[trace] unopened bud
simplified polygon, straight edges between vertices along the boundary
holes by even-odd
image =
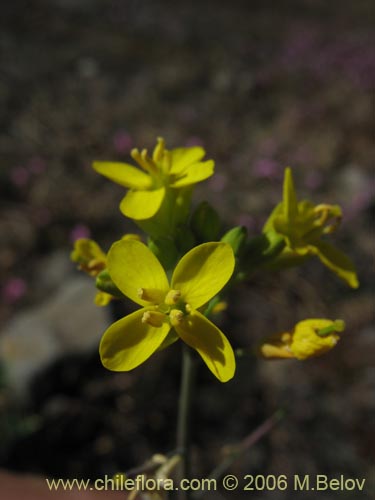
[[[100,290],[116,297],[123,297],[123,295],[121,291],[120,291],[112,280],[107,269],[106,269],[102,271],[97,275],[95,283],[96,287]]]
[[[236,226],[231,229],[226,233],[224,235],[221,239],[221,241],[230,244],[233,250],[234,255],[237,256],[240,254],[243,249],[247,239],[247,229],[242,226]]]
[[[211,206],[209,203],[204,201],[198,205],[194,212],[192,216],[191,223],[191,227],[195,236],[199,242],[217,241],[219,234],[221,226],[220,218],[215,210]]]

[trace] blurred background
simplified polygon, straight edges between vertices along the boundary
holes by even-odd
[[[276,6],[270,1],[96,0],[18,0],[1,6],[0,141],[0,467],[44,476],[96,478],[126,470],[147,460],[153,454],[173,450],[180,367],[178,342],[132,373],[112,374],[101,366],[97,351],[99,338],[117,311],[95,307],[92,282],[77,271],[68,258],[75,238],[92,236],[105,249],[123,233],[137,230],[117,210],[124,190],[96,174],[91,167],[92,160],[128,161],[131,148],[153,147],[157,136],[164,136],[168,147],[202,145],[216,162],[216,175],[196,189],[195,200],[208,199],[222,215],[224,229],[239,223],[247,227],[250,235],[258,233],[270,211],[280,199],[284,166],[292,166],[299,196],[343,206],[344,222],[334,241],[356,262],[361,286],[356,292],[347,288],[316,261],[280,274],[259,274],[236,292],[221,325],[235,347],[253,348],[263,337],[289,328],[304,317],[342,317],[348,325],[341,342],[330,354],[316,360],[267,362],[253,358],[240,360],[236,380],[221,386],[204,367],[199,371],[193,421],[194,477],[206,477],[230,446],[240,441],[279,408],[286,412],[285,418],[230,469],[234,474],[315,474],[367,478],[366,492],[337,492],[342,499],[372,498],[370,481],[375,445],[374,412],[375,369],[373,270],[374,149],[375,13],[371,0],[286,0]],[[333,492],[301,493],[300,498],[336,499]],[[260,492],[256,498],[287,499],[289,492]],[[223,498],[246,498],[239,493],[223,494]]]

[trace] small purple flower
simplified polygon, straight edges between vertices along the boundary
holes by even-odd
[[[256,177],[263,178],[273,178],[278,177],[280,173],[279,164],[275,160],[268,158],[259,158],[255,163],[253,167],[253,172]]]
[[[227,177],[223,174],[217,173],[213,176],[212,176],[209,182],[209,186],[212,191],[217,192],[222,192],[225,188],[227,184]]]
[[[25,281],[21,278],[17,277],[12,278],[8,279],[2,288],[1,293],[3,300],[8,304],[12,304],[17,302],[26,294],[27,290],[27,285]]]
[[[70,240],[73,244],[76,240],[83,238],[90,238],[91,234],[90,229],[86,226],[82,224],[77,224],[79,225],[74,226],[70,233]]]
[[[186,140],[185,145],[186,147],[199,146],[204,146],[204,142],[203,141],[200,137],[196,136],[191,136]]]
[[[370,206],[374,198],[375,192],[375,185],[370,183],[367,189],[362,192],[356,194],[351,200],[344,208],[344,212],[345,216],[344,218],[344,222],[348,222],[351,221],[357,217]]]
[[[311,170],[313,171],[308,172],[304,180],[305,186],[310,190],[315,190],[321,187],[323,182],[323,177],[321,173],[316,170]]]
[[[133,146],[133,141],[129,133],[122,129],[120,129],[114,134],[113,139],[113,146],[116,152],[120,154],[128,154],[131,150]]]

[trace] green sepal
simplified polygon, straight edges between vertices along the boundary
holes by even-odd
[[[190,224],[193,232],[198,242],[202,242],[217,241],[218,239],[221,227],[221,222],[219,216],[213,207],[207,202],[203,200],[196,208],[192,215]]]
[[[313,256],[307,253],[303,254],[298,254],[298,253],[287,248],[285,248],[275,259],[264,263],[262,267],[269,270],[274,271],[278,271],[288,269],[294,267],[300,266],[310,259]]]
[[[203,309],[202,311],[204,315],[205,316],[209,319],[215,306],[222,300],[219,295],[214,296]]]
[[[175,331],[174,329],[171,329],[167,336],[157,350],[158,351],[164,350],[165,349],[174,343],[179,339],[179,337]]]
[[[151,238],[151,236],[148,240],[148,246],[161,263],[165,270],[173,269],[178,257],[178,252],[176,246],[171,238],[165,237]]]
[[[175,236],[175,242],[178,252],[182,255],[186,253],[196,245],[196,240],[193,233],[190,228],[186,225],[181,225],[176,229]]]
[[[247,237],[247,229],[243,226],[236,226],[231,229],[225,233],[221,240],[223,242],[230,244],[233,250],[234,256],[239,257],[244,249],[246,243]]]
[[[176,189],[166,189],[165,197],[158,212],[151,218],[143,220],[134,220],[135,223],[147,234],[154,239],[162,237],[173,237],[178,226],[187,222],[189,214],[192,191],[192,186]]]
[[[285,238],[272,230],[270,230],[248,241],[243,253],[241,260],[241,267],[246,273],[258,267],[271,263],[277,259],[285,247]]]
[[[95,283],[96,287],[100,290],[107,293],[119,298],[124,298],[124,296],[120,290],[117,287],[112,280],[107,269],[105,269],[99,273],[96,278]]]
[[[332,334],[333,333],[340,333],[344,331],[345,329],[345,322],[342,320],[335,320],[332,324],[326,327],[316,331],[317,335],[324,337]]]

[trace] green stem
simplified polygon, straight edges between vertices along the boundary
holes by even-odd
[[[183,347],[182,372],[179,403],[177,429],[177,452],[181,455],[180,474],[180,480],[190,477],[190,421],[192,398],[194,382],[194,375],[195,369],[194,365],[193,352],[188,346],[184,344]],[[189,500],[190,496],[188,491],[179,490],[178,495],[178,500]]]

